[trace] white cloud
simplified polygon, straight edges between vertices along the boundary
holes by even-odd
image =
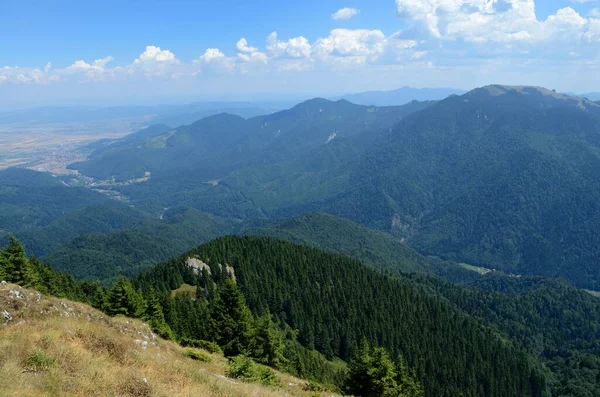
[[[598,0],[568,0],[569,2],[579,4],[583,4],[595,2]]]
[[[453,41],[459,40],[477,43],[493,42],[505,44],[518,43],[536,43],[552,40],[578,40],[589,36],[590,20],[583,17],[573,9],[569,7],[560,9],[543,21],[537,19],[535,12],[535,0],[396,0],[396,7],[399,17],[414,25],[422,27],[434,38]]]
[[[90,80],[95,81],[99,81],[104,80],[107,76],[107,74],[111,74],[115,71],[111,70],[107,70],[106,65],[114,59],[112,56],[107,56],[107,57],[95,60],[90,64],[82,60],[78,60],[64,70],[65,73],[81,73],[85,75]]]
[[[278,39],[277,32],[272,32],[267,39],[267,51],[275,58],[285,57],[290,58],[305,58],[310,56],[311,52],[311,45],[305,37],[301,36],[284,41],[279,41]]]
[[[150,62],[154,61],[157,62],[178,62],[175,56],[175,54],[168,50],[163,50],[159,47],[150,45],[146,47],[145,51],[134,61],[135,63]]]
[[[193,64],[201,66],[201,69],[197,70],[192,73],[193,75],[197,75],[204,71],[218,72],[229,72],[233,70],[235,66],[235,58],[227,56],[217,48],[208,48],[203,55],[193,62]]]
[[[329,34],[311,41],[304,36],[280,38],[277,32],[272,32],[261,45],[254,47],[243,36],[236,44],[236,51],[228,54],[217,48],[208,48],[195,59],[188,61],[180,60],[170,50],[150,45],[136,58],[114,66],[115,60],[110,56],[90,61],[78,60],[64,69],[52,69],[50,64],[43,68],[0,67],[0,83],[29,83],[46,84],[57,81],[140,81],[154,79],[169,84],[175,79],[185,82],[186,78],[223,76],[230,77],[253,73],[253,76],[266,76],[272,72],[291,72],[314,71],[318,74],[344,69],[373,70],[380,68],[393,68],[428,67],[438,71],[459,70],[461,64],[474,65],[479,62],[497,58],[526,60],[545,59],[550,61],[567,60],[575,62],[600,64],[598,45],[600,41],[600,9],[592,9],[585,17],[570,7],[558,9],[542,21],[536,17],[534,0],[395,0],[397,14],[409,25],[403,31],[386,33],[377,29],[333,29]],[[345,8],[335,13],[342,15],[341,11],[353,9]]]
[[[360,13],[360,11],[354,8],[345,7],[345,8],[340,9],[331,16],[333,20],[347,20],[352,18]]]
[[[313,46],[313,51],[318,57],[322,58],[330,56],[345,57],[358,57],[362,58],[363,62],[368,58],[376,58],[384,52],[386,44],[386,38],[382,31],[378,30],[366,30],[360,29],[356,30],[340,29],[333,29],[328,37],[318,39]]]
[[[236,44],[236,47],[238,51],[238,59],[243,62],[248,62],[257,61],[265,63],[268,61],[268,56],[264,53],[260,52],[257,48],[249,46],[247,41],[245,38],[241,38]]]
[[[5,82],[35,84],[47,84],[58,81],[60,80],[60,76],[51,70],[51,64],[49,63],[42,69],[38,68],[20,67],[10,67],[6,66],[0,69],[0,82]]]
[[[226,57],[225,56],[218,48],[210,48],[205,51],[205,53],[199,59],[207,63],[220,60]]]

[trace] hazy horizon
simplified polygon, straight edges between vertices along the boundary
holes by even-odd
[[[4,17],[0,35],[11,39],[0,42],[0,107],[26,107],[55,104],[150,104],[197,101],[297,100],[318,96],[326,97],[373,90],[392,90],[403,86],[424,87],[450,87],[464,90],[495,83],[510,85],[535,85],[566,92],[600,92],[600,81],[596,78],[600,64],[600,4],[593,0],[526,0],[452,1],[432,0],[332,1],[325,4],[312,0],[295,4],[284,4],[271,0],[249,3],[234,0],[225,5],[200,2],[164,2],[124,3],[111,0],[102,4],[63,2],[52,5],[36,1],[9,4],[3,11]]]

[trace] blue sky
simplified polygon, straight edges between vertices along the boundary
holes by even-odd
[[[490,83],[541,85],[566,91],[600,91],[600,2],[593,0],[473,0],[269,1],[77,1],[7,0],[0,15],[0,105],[127,101],[134,103],[201,99],[260,99],[273,97],[327,95],[373,89],[392,89],[403,85],[469,88]]]

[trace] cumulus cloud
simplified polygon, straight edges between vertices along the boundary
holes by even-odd
[[[369,30],[359,29],[355,30],[341,29],[333,29],[328,37],[318,39],[313,46],[314,51],[321,59],[328,56],[351,57],[359,57],[365,60],[370,57],[375,58],[383,53],[386,45],[386,38],[382,31],[378,30]]]
[[[58,80],[97,81],[136,79],[178,79],[200,75],[237,74],[278,71],[285,72],[316,70],[320,72],[342,68],[360,68],[370,65],[396,66],[403,67],[409,63],[425,65],[450,65],[456,69],[458,63],[495,58],[560,59],[598,61],[600,37],[600,8],[592,9],[585,17],[570,7],[558,9],[543,20],[536,18],[534,0],[395,0],[395,8],[399,17],[407,23],[404,30],[386,33],[377,29],[334,29],[324,36],[311,41],[303,36],[281,37],[273,31],[261,45],[251,46],[243,36],[236,44],[236,51],[229,55],[217,48],[209,48],[190,61],[179,60],[170,50],[148,44],[138,57],[118,66],[113,66],[116,60],[109,56],[90,61],[78,60],[64,69],[52,69],[50,65],[42,68],[5,67],[0,69],[0,83],[30,83],[47,84]],[[358,10],[344,8],[333,14],[334,20],[358,14]]]
[[[107,57],[95,60],[90,64],[82,60],[78,60],[64,70],[67,73],[71,72],[74,73],[81,73],[88,77],[87,78],[91,80],[96,81],[104,80],[107,76],[107,74],[112,74],[113,70],[107,70],[107,64],[114,59],[112,56],[107,56]]]
[[[536,43],[552,40],[576,40],[595,37],[594,32],[589,19],[584,18],[572,8],[568,7],[560,9],[543,21],[536,18],[534,0],[396,0],[396,7],[399,17],[416,26],[424,29],[431,37],[443,40],[472,42],[477,43],[493,42],[505,44],[518,43]]]
[[[31,84],[29,83],[42,84],[46,84],[60,80],[60,76],[51,70],[51,65],[49,62],[44,68],[40,69],[41,68],[17,67],[19,66],[11,67],[6,66],[0,69],[0,83],[5,82],[20,83]]]
[[[236,44],[236,47],[238,51],[238,59],[243,62],[248,62],[257,61],[265,63],[269,60],[265,53],[259,51],[257,48],[249,46],[247,41],[245,38],[241,38]]]
[[[200,69],[196,70],[191,74],[197,75],[204,71],[219,72],[228,72],[233,70],[235,66],[235,58],[227,56],[217,48],[208,48],[203,55],[192,63],[200,66]]]
[[[278,40],[277,32],[272,32],[267,39],[267,49],[271,56],[278,58],[282,57],[289,58],[305,58],[310,56],[311,52],[311,45],[305,37],[301,36],[284,41]]]
[[[159,47],[150,45],[146,47],[145,51],[134,61],[135,63],[152,62],[178,62],[175,56],[175,54],[168,50],[163,50]]]
[[[360,13],[358,9],[346,7],[341,9],[340,9],[331,16],[333,20],[348,20]]]

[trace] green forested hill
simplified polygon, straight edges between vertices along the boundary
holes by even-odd
[[[207,180],[220,178],[244,164],[255,162],[271,164],[298,155],[323,144],[332,136],[346,138],[368,131],[375,133],[389,127],[406,115],[431,105],[427,103],[415,102],[402,107],[388,107],[378,108],[355,105],[345,101],[332,102],[322,99],[315,99],[299,104],[291,109],[264,116],[247,119],[225,113],[207,117],[190,124],[173,129],[160,125],[152,127],[150,134],[142,132],[128,136],[94,152],[88,161],[72,164],[71,168],[93,177],[103,179],[114,177],[119,181],[141,176],[150,171],[157,178],[172,179],[178,172]]]
[[[0,172],[0,233],[33,227],[45,226],[61,217],[66,213],[92,205],[99,205],[109,203],[110,198],[85,188],[71,188],[66,186],[50,174],[15,168],[10,168]]]
[[[456,264],[422,256],[391,235],[324,213],[313,213],[282,221],[266,221],[238,222],[221,218],[195,210],[173,209],[165,212],[163,220],[152,219],[109,233],[84,234],[53,250],[44,257],[54,268],[72,273],[76,278],[91,279],[107,282],[118,274],[133,275],[143,269],[186,251],[205,241],[228,234],[265,235],[303,245],[313,246],[352,257],[373,268],[383,270],[395,275],[414,272],[421,274],[436,275],[448,280],[463,282],[479,278],[477,273],[464,269]]]
[[[403,243],[400,238],[394,237],[389,234],[325,213],[310,213],[290,219],[273,222],[263,226],[247,226],[249,230],[243,230],[243,234],[254,235],[262,235],[335,252],[357,259],[367,266],[396,274],[408,273],[412,272],[439,276],[454,281],[465,281],[478,278],[477,273],[464,269],[453,262],[444,262],[431,258],[424,257]]]
[[[84,234],[49,252],[43,259],[60,271],[68,272],[78,279],[97,280],[106,284],[112,281],[120,275],[132,276],[152,266],[213,238],[232,233],[237,226],[237,222],[202,213],[196,210],[173,209],[165,212],[163,220],[156,219],[148,220],[115,232],[103,234],[99,233]]]
[[[460,287],[430,278],[414,280],[428,290],[433,289],[465,312],[504,334],[519,346],[523,347],[543,360],[552,371],[553,396],[581,396],[590,397],[600,395],[600,299],[572,286],[562,281],[550,280],[537,277],[510,277],[491,275],[479,279],[468,287]]]
[[[546,378],[536,360],[472,319],[453,310],[449,304],[423,293],[419,289],[399,280],[386,277],[364,267],[359,263],[341,256],[268,238],[244,237],[226,237],[208,243],[146,273],[137,278],[136,284],[143,288],[147,285],[159,290],[172,290],[185,280],[195,284],[193,273],[185,264],[185,257],[196,257],[210,264],[213,274],[219,271],[221,263],[234,266],[237,283],[245,295],[252,310],[257,313],[268,311],[281,321],[298,330],[298,340],[309,349],[313,347],[330,357],[349,358],[362,337],[367,337],[372,343],[386,347],[393,354],[402,353],[425,387],[426,395],[445,396],[515,396],[544,395]]]
[[[352,188],[333,199],[327,207],[330,212],[409,238],[407,243],[426,253],[517,273],[537,274],[554,277],[565,277],[579,285],[595,288],[600,276],[598,264],[598,213],[600,202],[597,176],[600,172],[600,106],[589,101],[559,95],[547,90],[532,88],[491,86],[475,90],[463,96],[449,98],[400,122],[389,135],[360,159],[349,178]]]
[[[246,219],[286,218],[320,210],[405,238],[408,245],[428,255],[503,270],[509,273],[564,277],[580,286],[597,289],[600,278],[598,240],[600,149],[600,106],[594,102],[535,87],[487,86],[431,104],[414,103],[395,108],[362,107],[342,101],[311,100],[286,111],[248,120],[222,115],[164,134],[131,147],[133,160],[139,151],[153,161],[134,164],[153,164],[151,181],[119,188],[141,208],[188,206],[223,217]],[[99,169],[112,164],[108,158]]]
[[[43,256],[74,238],[86,233],[110,233],[136,224],[150,218],[149,214],[114,201],[110,201],[101,205],[89,206],[69,212],[45,226],[41,227],[25,228],[14,233],[29,249],[32,254],[39,256]]]

